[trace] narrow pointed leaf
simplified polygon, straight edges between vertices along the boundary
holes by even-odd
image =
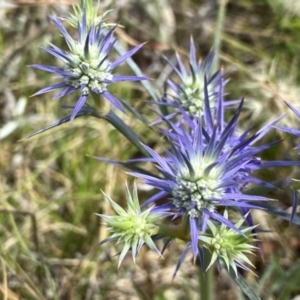
[[[229,273],[232,278],[239,286],[245,295],[251,300],[260,300],[262,299],[258,296],[250,285],[238,272],[236,275],[234,270],[230,268]]]

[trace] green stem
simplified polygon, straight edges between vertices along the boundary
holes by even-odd
[[[167,237],[175,239],[179,239],[183,241],[190,241],[189,224],[187,215],[185,215],[183,219],[182,226],[166,225],[162,225],[158,227],[158,231],[157,233]],[[209,268],[207,271],[203,272],[199,264],[199,282],[200,300],[214,300],[213,272],[213,267]],[[205,271],[211,260],[211,253],[203,247],[204,255],[204,269]]]
[[[220,63],[220,51],[221,47],[222,35],[225,17],[226,11],[227,0],[219,0],[219,7],[217,20],[215,32],[214,43],[215,58],[213,66],[213,72],[216,72],[218,69],[219,71]]]
[[[199,283],[200,299],[203,300],[215,300],[214,295],[213,276],[213,267],[211,267],[206,271],[204,273],[199,265]],[[204,269],[205,271],[210,262],[211,255],[209,251],[208,252],[205,248],[203,249],[204,253]]]
[[[185,241],[190,241],[190,237],[188,233],[188,235],[182,230],[182,226],[168,225],[164,225],[166,224],[158,226],[158,231],[157,233],[166,237],[174,239],[178,239],[187,242]]]
[[[184,214],[182,222],[182,226],[166,225],[159,225],[157,233],[164,236],[175,239],[179,239],[186,242],[191,240],[190,233],[189,222],[189,218],[187,214]],[[199,272],[199,284],[200,300],[214,300],[213,272],[213,268],[211,266],[207,271],[203,272],[201,266],[198,266]],[[210,263],[211,259],[211,254],[207,249],[203,247],[204,255],[203,269],[206,270]],[[199,245],[202,243],[199,241]]]
[[[111,109],[103,118],[113,125],[116,129],[126,137],[140,152],[146,156],[149,156],[149,154],[145,149],[142,144],[143,143],[139,136],[128,126],[124,123],[122,119],[117,116]]]

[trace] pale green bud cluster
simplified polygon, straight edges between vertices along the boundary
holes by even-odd
[[[235,230],[226,226],[222,223],[220,227],[216,227],[212,221],[208,220],[208,226],[211,232],[211,236],[199,236],[199,240],[203,241],[205,247],[211,251],[212,255],[210,263],[207,269],[211,267],[216,260],[217,260],[229,270],[231,267],[237,275],[237,269],[236,262],[237,262],[243,265],[245,263],[250,266],[254,267],[249,259],[245,254],[252,254],[256,247],[252,245],[255,241],[254,234],[251,232],[255,226],[251,227],[248,227],[244,229],[239,229],[244,222],[247,215],[246,215],[234,225],[245,235],[242,235]],[[224,216],[228,220],[228,214],[225,209]],[[248,268],[245,266],[246,270]]]
[[[186,111],[193,115],[201,115],[203,111],[204,105],[204,74],[194,74],[194,76],[187,76],[183,78],[182,91],[179,92],[179,100],[181,104]],[[207,86],[208,90],[208,95],[210,96],[214,94],[214,91],[212,86],[208,84]]]
[[[210,211],[214,211],[215,207],[214,201],[208,199],[214,198],[215,199],[221,199],[226,190],[218,188],[220,181],[219,177],[220,175],[220,170],[216,167],[207,174],[205,172],[206,168],[215,162],[204,158],[197,160],[190,160],[194,171],[192,175],[191,171],[187,167],[180,170],[176,180],[178,185],[173,189],[172,193],[176,198],[173,203],[178,208],[185,208],[190,216],[194,218],[201,216],[201,212],[204,208]]]
[[[128,206],[126,210],[121,207],[108,196],[104,193],[106,200],[109,201],[115,211],[119,215],[113,216],[109,216],[98,214],[106,223],[110,232],[110,236],[102,242],[113,241],[117,241],[117,244],[122,244],[124,245],[119,258],[119,267],[127,252],[131,249],[132,253],[132,257],[134,261],[143,244],[147,244],[149,248],[161,255],[160,251],[156,247],[151,237],[159,231],[156,222],[167,215],[166,213],[151,213],[153,207],[141,212],[138,198],[136,185],[134,184],[133,195],[131,195],[127,186],[126,187],[126,195]]]
[[[72,52],[73,51],[72,55],[73,59],[71,63],[66,63],[65,72],[72,73],[74,77],[65,80],[67,84],[72,86],[77,89],[83,86],[85,87],[81,90],[82,94],[87,95],[92,91],[97,91],[98,94],[105,92],[107,89],[107,84],[102,81],[107,80],[112,80],[113,76],[109,71],[110,66],[111,64],[108,59],[105,59],[104,54],[99,53],[99,49],[94,49],[97,45],[92,45],[95,47],[90,47],[88,55],[86,55],[84,49],[84,45],[78,44],[73,46]]]
[[[107,27],[115,24],[106,24],[104,18],[110,11],[111,10],[107,11],[101,16],[98,15],[99,5],[99,0],[96,6],[94,5],[93,0],[82,0],[80,5],[77,5],[73,7],[74,13],[69,15],[69,17],[65,19],[72,27],[77,28],[78,24],[78,20],[82,20],[83,10],[84,6],[85,8],[86,17],[87,23],[87,28],[90,29],[93,23],[96,28],[102,21],[102,27]]]

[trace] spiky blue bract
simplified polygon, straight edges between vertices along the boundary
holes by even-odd
[[[214,73],[213,74],[212,67],[215,56],[214,52],[210,51],[207,57],[203,60],[196,60],[196,50],[193,38],[191,36],[190,43],[189,61],[188,62],[189,68],[186,68],[180,56],[176,54],[178,67],[174,64],[169,59],[165,58],[170,66],[175,72],[179,78],[179,82],[172,79],[167,79],[167,86],[169,87],[162,98],[162,101],[156,101],[155,104],[174,108],[176,112],[170,113],[166,109],[163,116],[159,113],[160,118],[151,124],[154,125],[161,123],[164,121],[173,120],[175,116],[178,116],[176,126],[177,125],[187,120],[181,116],[187,115],[189,118],[206,116],[206,111],[208,110],[212,113],[210,110],[216,111],[218,105],[221,104],[223,111],[223,108],[229,107],[240,102],[240,100],[236,100],[224,101],[224,87],[228,81],[224,79],[224,73],[220,70]],[[221,118],[224,118],[223,113]]]
[[[276,126],[276,128],[291,134],[296,136],[299,137],[300,137],[300,130],[298,129],[282,126]],[[290,104],[288,102],[284,101],[285,103],[300,120],[300,111],[299,111],[294,107]],[[295,148],[299,150],[300,149],[300,145],[299,145]]]
[[[298,201],[297,193],[292,187],[291,189],[292,207],[292,211],[290,220],[293,221],[294,216],[297,209]],[[300,137],[300,130],[298,129],[293,128],[284,126],[273,126],[276,128],[285,132],[289,133],[298,137]],[[293,113],[300,119],[300,111],[298,110],[289,103],[285,101],[284,101],[286,105],[290,108]],[[298,150],[300,150],[300,144],[296,146],[297,151]]]
[[[190,114],[200,115],[203,111],[204,105],[204,77],[208,76],[207,88],[209,96],[212,102],[216,99],[217,92],[215,88],[218,84],[220,77],[220,72],[212,73],[212,66],[214,58],[214,54],[212,50],[204,61],[198,60],[197,61],[195,45],[192,37],[190,40],[189,67],[187,69],[178,53],[176,54],[178,67],[175,66],[170,60],[166,58],[167,61],[178,76],[180,80],[177,82],[171,79],[167,79],[167,84],[173,92],[170,96],[174,94],[174,99]],[[165,102],[170,102],[170,98]]]
[[[170,89],[166,89],[166,92],[161,102],[157,102],[158,104],[177,108],[177,110],[181,107],[189,116],[202,116],[204,112],[205,102],[206,100],[210,101],[212,107],[215,107],[217,100],[221,83],[223,88],[228,81],[223,80],[224,74],[220,71],[213,73],[212,67],[215,57],[214,51],[210,51],[206,58],[203,60],[197,60],[196,55],[196,49],[193,38],[191,36],[190,43],[190,48],[188,64],[188,68],[186,68],[182,58],[176,53],[177,61],[177,66],[167,58],[165,58],[168,63],[175,72],[179,78],[179,80],[169,78],[167,81],[167,85]],[[235,100],[223,102],[223,106],[229,106],[238,102]],[[168,117],[171,118],[177,113],[180,117],[180,113],[176,112]]]
[[[137,46],[132,49],[114,61],[109,61],[109,55],[117,39],[113,37],[116,26],[109,30],[102,31],[102,23],[98,25],[94,23],[89,27],[88,24],[84,6],[81,20],[78,20],[77,28],[78,34],[78,40],[74,40],[56,15],[50,17],[51,20],[63,36],[70,51],[65,51],[52,44],[47,48],[42,48],[47,52],[63,62],[64,67],[58,67],[35,64],[32,67],[56,74],[62,81],[42,89],[33,95],[38,95],[59,89],[63,89],[54,98],[55,100],[80,89],[80,97],[75,107],[70,120],[73,120],[84,104],[88,96],[92,93],[104,96],[109,102],[122,111],[124,110],[120,102],[108,91],[107,86],[112,83],[123,81],[135,81],[146,80],[146,77],[138,76],[128,76],[114,75],[112,71],[141,48],[143,44]]]
[[[195,258],[199,253],[198,241],[199,232],[206,232],[207,223],[210,218],[214,219],[243,235],[241,231],[237,228],[216,209],[220,207],[231,207],[240,210],[243,215],[251,208],[260,208],[259,201],[269,200],[265,197],[246,194],[248,185],[252,183],[273,189],[273,186],[255,177],[252,172],[263,168],[296,165],[300,162],[286,161],[277,161],[265,162],[260,159],[260,153],[281,141],[259,146],[253,144],[269,131],[279,118],[268,124],[253,135],[249,135],[249,129],[243,132],[238,129],[238,122],[243,104],[243,100],[227,125],[224,121],[222,99],[220,99],[215,110],[210,109],[209,102],[205,105],[203,118],[194,117],[190,118],[188,114],[183,114],[184,121],[180,127],[168,121],[171,129],[163,131],[166,136],[169,150],[165,150],[165,155],[160,155],[148,146],[144,146],[150,155],[151,159],[145,159],[155,164],[157,168],[164,177],[159,178],[131,171],[130,174],[141,179],[147,184],[161,190],[149,199],[146,204],[158,201],[161,197],[170,195],[170,201],[164,207],[173,211],[176,217],[187,214],[189,219],[191,246]]]
[[[157,221],[168,215],[168,213],[155,211],[153,207],[143,211],[142,212],[139,203],[136,184],[134,185],[133,194],[131,195],[127,185],[126,186],[126,198],[128,206],[125,210],[111,199],[108,195],[104,194],[105,198],[111,204],[117,215],[113,216],[109,216],[101,214],[96,214],[101,217],[107,225],[111,234],[107,239],[103,240],[100,244],[110,241],[116,241],[117,244],[124,244],[119,259],[119,267],[127,252],[131,249],[132,253],[132,257],[134,261],[141,248],[144,244],[148,244],[149,248],[161,255],[159,251],[152,240],[152,236],[156,234],[158,230]]]

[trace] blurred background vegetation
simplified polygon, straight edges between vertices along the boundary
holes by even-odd
[[[64,41],[54,26],[49,22],[48,15],[55,13],[62,17],[68,15],[76,0],[0,0],[0,264],[0,299],[198,299],[198,283],[196,267],[187,259],[174,281],[170,283],[176,263],[182,248],[180,243],[172,245],[161,260],[145,247],[134,266],[130,256],[117,271],[117,249],[112,245],[98,246],[99,241],[106,236],[105,228],[95,213],[111,213],[101,190],[123,205],[125,180],[132,182],[120,168],[98,162],[89,157],[94,155],[124,160],[141,155],[114,128],[104,121],[91,118],[80,118],[36,137],[25,139],[27,135],[68,114],[60,105],[74,103],[74,95],[59,101],[51,101],[51,94],[29,97],[39,89],[55,82],[51,74],[29,68],[32,63],[58,65],[56,60],[39,48],[51,42],[65,49]],[[258,126],[286,111],[282,98],[299,108],[300,74],[300,0],[193,0],[101,0],[99,15],[111,8],[108,20],[125,26],[117,28],[117,36],[125,49],[145,41],[149,41],[133,58],[160,93],[167,77],[171,75],[171,70],[161,55],[174,59],[175,50],[188,59],[189,41],[191,34],[196,43],[199,56],[204,57],[213,46],[220,3],[224,5],[226,12],[221,39],[221,66],[230,80],[227,86],[228,99],[246,98],[242,127]],[[300,227],[256,211],[253,217],[269,232],[261,235],[262,256],[252,257],[258,277],[248,274],[244,274],[263,299],[299,299],[300,257]],[[129,101],[131,105],[150,118],[154,118],[148,95],[140,83],[111,85],[111,91],[116,95]],[[219,275],[216,268],[215,275],[216,299],[244,299],[240,291],[226,274]],[[158,148],[157,136],[127,113],[121,117],[153,146]],[[284,149],[270,154],[273,158],[282,158],[292,154],[296,141],[285,136]],[[281,192],[277,205],[290,212],[291,202],[288,194]],[[284,122],[299,128],[300,122],[288,111]],[[117,70],[121,74],[131,73],[129,68],[124,65]],[[141,189],[140,196],[143,201],[149,194]],[[272,171],[264,175],[272,178]]]

